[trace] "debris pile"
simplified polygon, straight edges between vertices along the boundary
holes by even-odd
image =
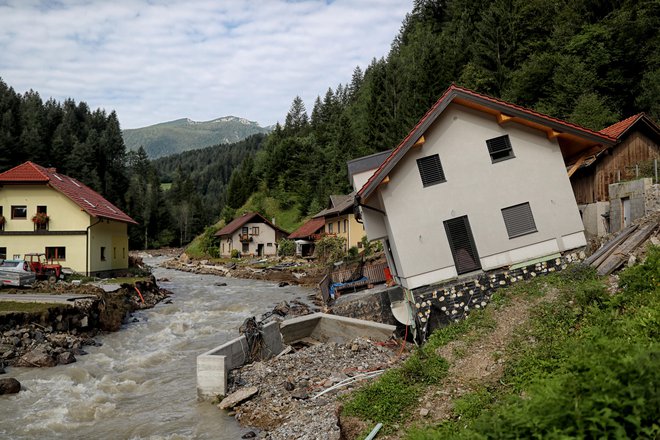
[[[242,425],[256,427],[266,432],[261,435],[271,439],[317,439],[321,433],[323,438],[340,439],[338,423],[336,396],[346,393],[366,380],[376,377],[386,369],[400,362],[406,356],[397,356],[402,349],[395,341],[376,343],[364,338],[357,338],[345,345],[332,342],[322,344],[307,340],[308,346],[285,350],[280,356],[266,361],[254,363],[232,371],[230,378],[230,395],[219,404],[220,409],[232,409],[236,418]]]
[[[647,241],[657,245],[659,243],[656,235],[660,224],[657,214],[647,217],[635,224],[631,225],[612,237],[583,262],[595,268],[599,275],[609,275],[622,266],[626,262],[634,263],[637,258],[637,254],[645,251]]]

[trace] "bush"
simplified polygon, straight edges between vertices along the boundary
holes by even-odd
[[[239,253],[238,249],[232,249],[230,254],[231,256],[231,258],[235,258],[235,259],[240,257],[240,251]]]
[[[359,252],[358,248],[356,246],[352,246],[348,251],[348,256],[352,258],[356,258],[358,256]]]
[[[296,247],[295,241],[286,239],[281,239],[278,243],[278,255],[283,256],[291,256],[295,255]]]
[[[326,236],[316,242],[316,255],[322,263],[333,263],[342,259],[345,255],[345,248],[346,242],[345,238],[341,237]]]

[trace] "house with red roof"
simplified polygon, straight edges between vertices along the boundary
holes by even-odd
[[[639,170],[650,172],[652,160],[660,158],[660,127],[643,113],[638,113],[599,131],[615,140],[615,144],[605,149],[586,155],[581,164],[570,177],[573,190],[584,220],[587,235],[603,235],[620,229],[635,218],[634,213],[644,214],[644,197],[636,197],[632,194],[618,194],[616,207],[611,204],[609,186],[618,182],[635,179],[641,175]],[[625,209],[617,204],[626,203],[631,204]],[[627,216],[619,214],[629,212]]]
[[[289,235],[288,239],[293,240],[296,244],[296,255],[303,257],[308,257],[313,255],[315,250],[315,241],[319,238],[324,235],[326,223],[324,217],[313,217],[298,228]]]
[[[26,253],[39,252],[77,273],[95,275],[111,272],[128,268],[128,243],[127,224],[137,224],[133,219],[92,189],[76,179],[57,172],[55,168],[46,168],[32,162],[26,162],[0,174],[0,259],[23,258]]]
[[[504,101],[452,84],[389,155],[364,158],[371,164],[353,163],[352,181],[356,190],[355,209],[359,211],[369,240],[382,239],[391,273],[402,287],[412,289],[521,263],[553,259],[563,252],[583,247],[586,243],[584,229],[568,175],[580,166],[586,154],[595,154],[616,144],[616,138]]]
[[[290,234],[288,232],[280,228],[257,212],[248,212],[234,219],[222,229],[216,232],[215,236],[220,237],[220,255],[224,257],[230,257],[233,249],[236,249],[242,256],[266,256],[277,255],[277,243],[280,239],[285,238]]]

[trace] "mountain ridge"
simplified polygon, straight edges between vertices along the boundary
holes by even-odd
[[[196,121],[189,118],[183,118],[159,123],[144,127],[123,130],[122,135],[127,149],[134,151],[143,146],[149,158],[154,159],[188,151],[221,144],[228,144],[240,141],[254,134],[267,133],[272,129],[268,127],[262,127],[256,122],[245,118],[229,115],[220,117],[207,121]]]

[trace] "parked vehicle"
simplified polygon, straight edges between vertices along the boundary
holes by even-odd
[[[30,285],[34,283],[36,279],[36,274],[32,271],[28,262],[24,260],[0,260],[0,285],[7,286],[13,286],[18,287]]]
[[[51,259],[48,259],[44,253],[28,253],[24,256],[30,268],[35,274],[37,279],[42,280],[47,280],[51,283],[55,283],[59,279],[63,279],[62,266]]]

